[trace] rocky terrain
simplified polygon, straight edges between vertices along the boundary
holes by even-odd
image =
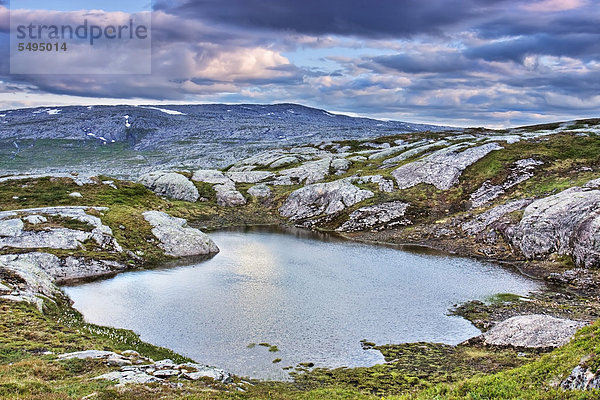
[[[235,105],[215,104],[206,105],[132,106],[106,106],[21,109],[0,111],[0,157],[3,161],[3,170],[18,173],[26,171],[38,173],[84,171],[94,174],[106,174],[117,177],[130,178],[144,172],[176,167],[196,168],[209,167],[221,168],[258,151],[292,145],[299,145],[318,141],[325,131],[331,140],[373,137],[396,133],[444,129],[436,126],[350,117],[293,104],[259,105]]]
[[[579,390],[597,387],[597,363],[579,360],[584,356],[597,357],[591,341],[573,348],[569,342],[578,329],[585,331],[600,313],[599,291],[597,281],[600,264],[600,120],[584,120],[506,130],[467,129],[462,131],[385,132],[385,136],[297,145],[252,152],[220,169],[192,168],[148,165],[131,179],[84,173],[11,174],[9,169],[0,175],[0,301],[30,303],[46,314],[58,305],[64,315],[72,313],[57,285],[72,280],[95,278],[133,269],[146,268],[190,256],[208,257],[220,251],[210,239],[210,229],[251,224],[292,224],[304,228],[338,233],[350,239],[394,245],[418,245],[503,263],[551,285],[544,293],[533,294],[528,298],[508,298],[498,302],[457,305],[456,314],[465,316],[485,332],[452,352],[481,352],[495,365],[485,370],[490,373],[521,365],[526,369],[548,360],[542,353],[558,347],[558,354],[566,354],[555,375],[541,378],[537,385],[544,390]],[[132,359],[114,351],[99,358],[112,369],[97,375],[120,384],[131,382],[156,383],[160,378],[170,385],[209,368],[195,364],[188,369],[183,359],[159,368],[152,360]],[[400,368],[403,377],[382,392],[372,389],[375,394],[389,394],[400,388],[425,389],[418,376],[410,386],[403,380],[412,373],[394,357],[384,367],[340,372],[309,371],[296,379],[312,391],[315,382],[324,382],[335,375],[337,381],[360,382],[381,374],[381,368]],[[211,369],[211,382],[228,385],[227,373]],[[522,350],[533,356],[531,365],[518,358]],[[437,351],[429,362],[438,365],[444,361]],[[465,379],[480,371],[467,368],[469,372],[452,379]],[[127,125],[136,122],[130,115]]]

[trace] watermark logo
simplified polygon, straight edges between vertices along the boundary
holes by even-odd
[[[49,2],[45,0],[10,0],[10,74],[151,74],[151,0],[130,0],[126,2],[110,0],[99,1],[63,0]]]

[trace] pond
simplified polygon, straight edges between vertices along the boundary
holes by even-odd
[[[221,231],[210,234],[222,251],[212,259],[185,266],[124,273],[109,279],[63,288],[89,322],[134,330],[145,341],[170,348],[199,362],[217,366],[243,376],[265,379],[285,379],[288,373],[281,368],[311,361],[318,366],[368,366],[384,361],[378,351],[361,349],[360,339],[383,344],[423,341],[455,344],[479,334],[478,330],[463,318],[447,315],[448,309],[457,303],[507,292],[524,295],[540,287],[539,283],[496,265],[471,259],[352,242],[298,230],[249,229],[244,231]],[[277,346],[278,352],[258,343]]]

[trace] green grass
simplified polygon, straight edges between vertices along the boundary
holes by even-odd
[[[487,376],[479,376],[452,384],[441,384],[414,394],[408,394],[401,397],[403,399],[536,399],[597,399],[600,394],[597,390],[588,392],[576,391],[565,391],[556,387],[583,358],[591,355],[596,364],[591,363],[591,367],[597,367],[596,355],[600,353],[600,323],[596,322],[593,326],[586,327],[579,331],[574,340],[565,346],[543,356],[537,360],[517,368]]]

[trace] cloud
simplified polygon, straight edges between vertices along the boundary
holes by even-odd
[[[332,110],[382,117],[447,124],[500,126],[597,115],[600,86],[600,9],[593,1],[571,0],[486,0],[383,0],[373,3],[362,0],[299,1],[291,0],[229,0],[226,7],[216,0],[164,0],[156,3],[153,14],[152,75],[7,75],[8,56],[0,58],[0,108],[10,104],[47,104],[51,101],[84,103],[114,101],[144,103],[157,101],[190,102],[296,102]],[[0,51],[8,55],[8,23],[6,9],[0,6]],[[92,63],[111,56],[111,48],[87,60]]]
[[[579,8],[587,4],[587,1],[581,0],[543,0],[523,5],[522,8],[528,11],[539,12],[556,12],[570,10]]]
[[[373,57],[372,62],[381,66],[402,72],[418,74],[423,73],[442,73],[462,71],[471,67],[468,60],[459,53],[453,52],[441,52],[432,54],[403,54]]]
[[[600,51],[600,35],[574,34],[555,36],[544,34],[540,34],[506,40],[496,41],[483,45],[473,47],[465,51],[465,55],[470,58],[477,58],[489,61],[508,61],[523,62],[526,56],[531,55],[545,55],[590,58],[596,58]]]
[[[215,0],[193,1],[193,0],[175,2],[160,1],[155,4],[155,9],[181,16],[192,16],[197,19],[230,26],[318,35],[330,34],[369,37],[409,37],[421,33],[441,35],[445,29],[461,23],[467,19],[483,15],[496,4],[501,4],[505,0],[488,0],[484,3],[474,0],[430,0],[426,1],[412,0],[380,0],[374,3],[363,0],[307,0],[303,1],[289,0],[266,1],[262,0],[229,0],[226,7],[221,1]]]

